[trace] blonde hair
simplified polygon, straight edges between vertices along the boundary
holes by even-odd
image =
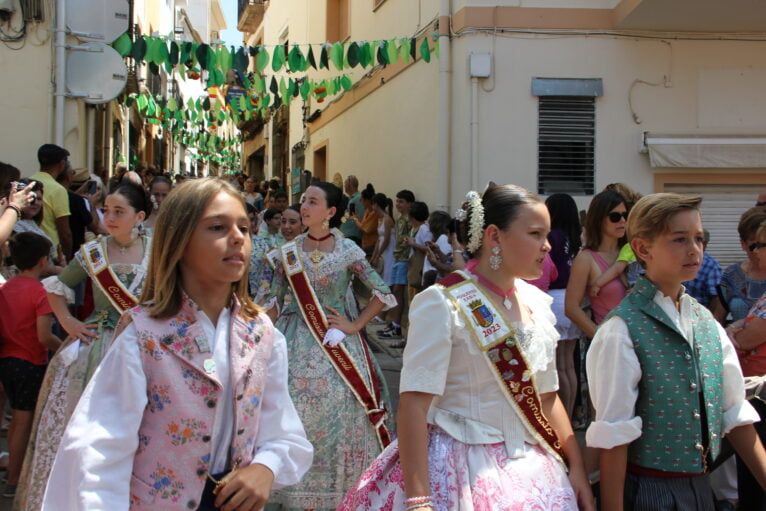
[[[205,178],[186,181],[174,189],[165,200],[156,221],[148,270],[141,300],[153,318],[168,318],[178,314],[182,304],[181,272],[180,263],[193,233],[208,203],[219,193],[226,193],[237,199],[245,210],[245,202],[241,195],[229,184],[218,178]],[[260,313],[260,309],[250,298],[248,292],[248,274],[247,267],[241,279],[232,285],[232,291],[239,300],[241,308],[239,313],[247,319],[253,319]]]
[[[627,219],[627,236],[629,241],[635,238],[651,240],[668,231],[670,219],[679,212],[690,210],[698,210],[703,198],[670,193],[657,193],[644,196],[634,206]]]
[[[766,241],[766,220],[763,220],[757,229],[756,234],[756,241],[757,241],[761,242]]]

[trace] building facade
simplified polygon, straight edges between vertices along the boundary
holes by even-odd
[[[299,168],[329,180],[335,173],[357,175],[363,187],[369,181],[389,196],[406,187],[431,206],[454,210],[469,188],[482,189],[488,181],[515,183],[544,194],[570,192],[584,209],[592,196],[611,182],[625,182],[641,192],[678,191],[703,194],[705,224],[713,231],[711,250],[726,261],[740,256],[735,221],[766,183],[766,6],[745,0],[723,3],[712,0],[532,0],[528,1],[430,0],[292,0],[265,2],[243,0],[239,23],[247,43],[269,45],[372,40],[433,34],[439,39],[439,59],[382,66],[354,75],[355,87],[320,104],[313,98],[284,107],[251,131],[242,151],[245,170],[288,179]]]
[[[4,12],[0,8],[0,27],[4,25],[1,38],[4,44],[0,47],[0,65],[6,77],[0,102],[6,121],[0,127],[0,160],[16,165],[26,176],[38,171],[36,152],[41,143],[55,142],[55,85],[56,79],[55,52],[56,2],[47,3],[52,9],[42,8],[42,3],[25,0],[10,0],[11,9]],[[126,106],[124,94],[105,104],[87,104],[80,99],[68,98],[64,101],[64,119],[63,140],[58,143],[70,150],[73,167],[88,167],[93,172],[106,177],[117,162],[125,162],[130,166],[145,165],[169,172],[188,172],[207,173],[210,169],[182,145],[173,142],[171,135],[155,125],[148,124],[135,106]],[[129,0],[126,4],[128,13],[126,27],[132,38],[144,35],[156,35],[208,43],[217,39],[220,31],[227,28],[219,0]],[[155,75],[146,65],[137,65],[128,58],[128,75],[126,92],[150,94],[165,98],[172,96],[184,101],[207,94],[202,82],[160,69]],[[85,43],[71,34],[66,34],[66,45],[80,45]],[[72,3],[84,5],[82,1]]]

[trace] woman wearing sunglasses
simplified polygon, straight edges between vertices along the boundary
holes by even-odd
[[[597,295],[590,298],[592,317],[583,310],[582,303],[592,284],[616,261],[621,248],[625,241],[625,228],[627,216],[627,210],[624,197],[613,191],[603,191],[595,196],[589,206],[584,225],[586,238],[584,248],[573,262],[565,300],[565,314],[591,339],[595,333],[596,327],[606,316],[626,295],[626,287],[621,279],[614,279],[602,287]]]

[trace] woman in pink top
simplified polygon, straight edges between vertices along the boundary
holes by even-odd
[[[624,198],[618,193],[611,191],[605,191],[596,195],[591,202],[585,220],[585,233],[586,239],[583,251],[574,259],[566,293],[565,308],[566,315],[591,339],[595,333],[596,328],[613,308],[617,306],[626,294],[626,288],[619,279],[614,279],[601,289],[598,295],[590,299],[592,318],[582,309],[582,302],[589,293],[589,287],[598,277],[614,263],[624,242],[627,211]]]

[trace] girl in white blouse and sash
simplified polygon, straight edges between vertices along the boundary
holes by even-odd
[[[453,273],[416,296],[410,307],[410,327],[401,375],[397,441],[391,444],[362,476],[338,509],[343,510],[512,510],[537,509],[594,510],[594,503],[579,449],[566,412],[556,393],[558,385],[554,354],[558,337],[548,295],[522,280],[540,277],[544,258],[550,249],[547,238],[551,223],[546,207],[536,195],[515,185],[490,185],[483,195],[471,191],[458,215],[460,234],[471,257],[464,270]]]

